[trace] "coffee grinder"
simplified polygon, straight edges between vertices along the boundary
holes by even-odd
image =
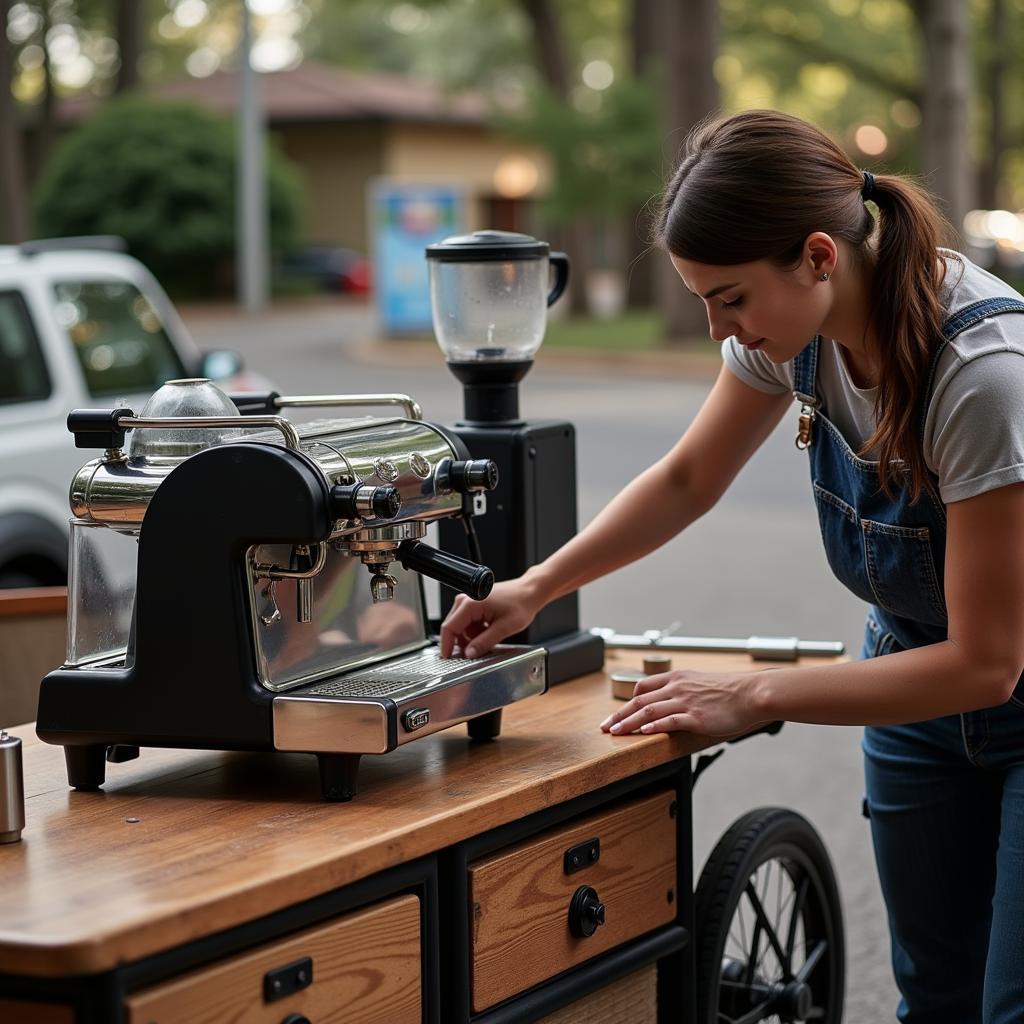
[[[487,495],[465,495],[467,522],[474,523],[480,549],[471,553],[493,569],[496,581],[513,579],[554,552],[577,533],[575,431],[571,422],[520,419],[518,385],[529,370],[544,335],[547,309],[563,292],[568,280],[570,262],[564,253],[551,253],[548,243],[523,234],[488,230],[446,239],[427,248],[434,332],[451,370],[464,387],[464,418],[452,428],[476,459],[491,459],[498,467],[498,487]],[[579,628],[578,594],[571,593],[545,606],[528,628],[508,642],[543,646],[547,651],[548,685],[602,669],[604,641]],[[463,523],[455,519],[439,522],[440,544],[451,551],[466,543]],[[454,598],[442,590],[441,612],[446,615]],[[487,515],[469,519],[485,501]]]

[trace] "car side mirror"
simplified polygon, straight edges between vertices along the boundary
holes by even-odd
[[[215,381],[224,380],[240,373],[243,368],[243,361],[241,356],[238,352],[228,349],[215,349],[203,353],[200,360],[198,370],[198,376]]]

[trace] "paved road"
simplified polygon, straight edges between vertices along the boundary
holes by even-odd
[[[657,553],[585,589],[580,597],[584,625],[608,625],[627,633],[680,621],[680,632],[691,635],[798,635],[806,639],[841,639],[854,654],[858,651],[865,607],[832,580],[822,552],[804,457],[794,448],[795,408],[711,514]],[[858,729],[789,725],[775,738],[759,737],[732,748],[702,779],[695,793],[695,875],[717,838],[735,817],[754,806],[784,805],[806,814],[823,835],[837,867],[846,913],[848,951],[847,1024],[873,1024],[895,1020],[896,991],[890,977],[885,920],[871,858],[868,825],[860,813],[862,787]],[[404,391],[418,398],[426,417],[450,423],[461,415],[461,391],[437,355],[436,361],[390,357],[382,344],[368,362],[363,340],[373,332],[372,317],[360,307],[329,306],[302,313],[275,313],[254,321],[190,314],[188,322],[202,347],[222,345],[240,349],[250,366],[268,375],[282,391],[296,393]],[[546,367],[534,369],[521,386],[522,410],[525,416],[567,418],[577,426],[580,521],[588,521],[640,470],[670,447],[694,416],[710,384],[705,380],[630,377],[615,372]],[[644,509],[637,509],[637,529],[643,529]]]

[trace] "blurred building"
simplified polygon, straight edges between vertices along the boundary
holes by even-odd
[[[525,231],[534,231],[537,199],[545,194],[552,173],[545,154],[502,136],[492,126],[486,99],[478,94],[447,95],[434,83],[388,74],[354,72],[307,62],[293,70],[260,75],[262,101],[269,130],[287,157],[297,166],[306,183],[306,239],[310,244],[348,247],[366,253],[370,245],[367,204],[368,184],[377,178],[460,185],[468,198],[469,228],[486,227]],[[192,103],[231,116],[238,104],[238,79],[234,74],[219,72],[205,78],[184,78],[152,88],[152,97]],[[97,101],[80,96],[61,105],[61,120],[66,124],[86,119]]]

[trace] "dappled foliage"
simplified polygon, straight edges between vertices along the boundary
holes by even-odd
[[[231,122],[193,107],[130,99],[111,102],[60,143],[33,195],[34,230],[38,236],[113,234],[125,237],[130,248],[172,291],[197,294],[226,288],[234,255],[237,206],[235,184],[235,132]],[[267,165],[271,247],[278,252],[296,243],[301,214],[298,183],[295,173],[279,153],[271,149]]]

